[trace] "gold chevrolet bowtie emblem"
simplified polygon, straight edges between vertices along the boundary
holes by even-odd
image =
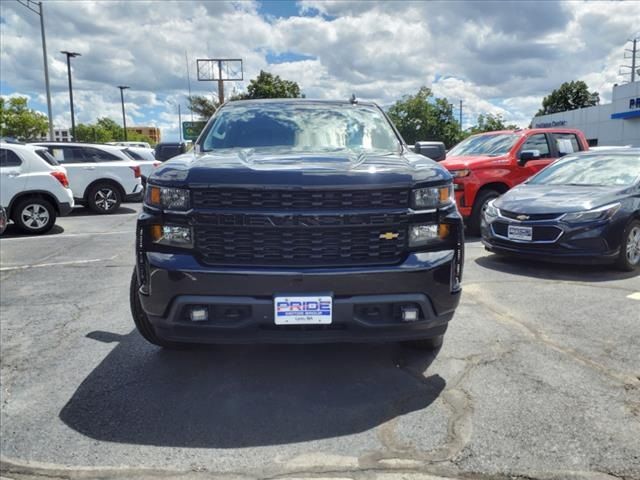
[[[386,232],[379,235],[379,237],[380,239],[389,240],[395,239],[399,237],[399,233],[390,232]]]
[[[529,220],[530,216],[522,214],[523,215],[518,215],[516,218],[521,221]]]

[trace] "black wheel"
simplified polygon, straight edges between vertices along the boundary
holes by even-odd
[[[436,350],[442,347],[444,338],[444,334],[438,336],[426,339],[408,341],[402,343],[408,346],[413,348],[425,350]]]
[[[90,188],[87,194],[87,204],[92,211],[101,214],[108,214],[116,212],[122,203],[122,196],[118,187],[112,183],[108,182],[102,182],[94,185]]]
[[[42,234],[48,232],[54,226],[56,219],[56,211],[50,202],[41,198],[35,197],[21,199],[13,208],[13,220],[21,231],[30,234]]]
[[[473,207],[471,217],[469,218],[468,225],[469,232],[473,235],[479,235],[482,216],[487,207],[487,204],[491,201],[499,197],[500,193],[496,190],[481,190],[476,197]]]
[[[140,334],[149,342],[160,347],[171,349],[184,349],[188,344],[165,341],[156,335],[155,331],[141,305],[138,292],[139,286],[135,267],[133,273],[131,280],[130,287],[130,308],[135,325]]]
[[[620,249],[620,253],[617,262],[618,268],[624,271],[632,271],[640,267],[640,221],[634,219],[625,229],[623,235]]]

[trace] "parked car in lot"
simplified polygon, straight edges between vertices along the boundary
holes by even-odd
[[[132,278],[130,294],[132,314],[139,332],[151,343],[171,347],[184,342],[271,343],[409,341],[422,348],[438,348],[460,299],[464,241],[462,220],[453,201],[452,178],[445,168],[406,147],[380,108],[373,104],[295,99],[239,101],[222,106],[206,126],[194,150],[162,164],[149,179],[142,212],[138,218],[136,248],[137,266]]]
[[[448,169],[454,177],[455,198],[460,211],[467,222],[470,231],[475,234],[479,233],[482,213],[489,202],[527,179],[558,158],[570,153],[588,150],[588,143],[580,130],[551,128],[549,129],[531,129],[490,132],[472,136],[464,140],[449,151],[445,160],[439,163]]]
[[[141,167],[139,163],[125,156],[119,147],[106,145],[60,142],[43,142],[35,144],[45,147],[54,158],[66,168],[69,179],[69,183],[77,203],[87,206],[96,213],[105,214],[114,213],[119,207],[122,202],[133,201],[138,201],[142,198],[143,188],[141,181]]]
[[[155,168],[161,164],[161,162],[156,160],[155,157],[154,150],[150,148],[134,147],[120,147],[126,156],[140,164],[142,176],[141,178],[144,186],[146,184],[146,180],[153,172]]]
[[[157,144],[155,148],[155,156],[156,160],[163,162],[169,159],[184,153],[187,151],[187,145],[183,142],[163,142]]]
[[[523,184],[511,190],[499,198],[490,202],[485,211],[482,226],[482,241],[488,251],[523,256],[539,260],[587,263],[614,263],[624,270],[631,270],[640,268],[640,149],[617,149],[608,151],[587,152],[565,157],[542,171]]]
[[[46,233],[54,226],[57,216],[67,215],[72,209],[74,205],[73,193],[69,188],[69,183],[66,171],[45,149],[27,145],[17,144],[0,143],[0,204],[6,211],[5,219],[10,218],[22,232],[36,234]]]
[[[118,142],[107,142],[108,145],[112,145],[128,147],[141,148],[151,149],[152,148],[148,142],[134,141],[122,141]]]

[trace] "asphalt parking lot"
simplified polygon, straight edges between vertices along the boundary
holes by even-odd
[[[463,300],[440,351],[435,355],[395,345],[225,346],[166,352],[146,343],[135,330],[129,313],[128,290],[133,263],[134,224],[139,204],[125,204],[115,216],[96,216],[81,208],[59,222],[51,234],[41,237],[19,237],[11,229],[0,239],[1,441],[3,477],[97,478],[166,476],[243,478],[262,477],[419,478],[640,479],[640,277],[600,267],[573,267],[504,260],[486,253],[476,238],[467,241]]]

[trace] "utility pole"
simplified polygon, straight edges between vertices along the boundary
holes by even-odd
[[[631,77],[631,79],[632,84],[635,80],[636,71],[637,47],[638,38],[634,38],[633,40],[632,55]]]
[[[224,82],[222,78],[222,61],[218,60],[218,91],[219,103],[221,106],[224,102]]]
[[[123,123],[124,137],[124,141],[128,140],[126,121],[125,108],[124,101],[124,97],[123,93],[125,89],[129,89],[131,87],[127,86],[117,86],[120,90],[121,96],[121,103],[122,111]]]
[[[69,89],[70,103],[71,119],[72,129],[72,136],[74,142],[76,140],[75,123],[74,108],[73,99],[72,82],[70,62],[70,59],[81,55],[81,53],[66,51],[59,52],[67,56],[68,78]]]
[[[182,105],[178,104],[178,108],[179,124],[179,137],[181,143],[183,140],[182,128],[181,113],[181,106]]]
[[[640,37],[636,37],[628,40],[628,41],[632,42],[632,49],[625,49],[624,59],[631,59],[631,65],[620,65],[619,75],[626,76],[629,72],[623,71],[624,68],[630,69],[630,80],[631,84],[636,81],[636,76],[640,74],[640,68],[638,68],[638,57],[640,56],[640,52],[638,50],[639,45]],[[630,56],[627,56],[627,53],[630,53]]]
[[[463,129],[462,122],[463,115],[462,113],[463,105],[463,101],[464,100],[460,99],[459,104],[459,122],[461,131]]]
[[[189,97],[189,109],[191,113],[191,119],[192,123],[194,121],[193,117],[192,102],[192,95],[190,79],[190,72],[187,52],[185,49],[185,58],[187,74],[188,85]]]
[[[40,18],[41,34],[44,66],[45,84],[47,103],[48,120],[49,130],[49,140],[54,141],[54,134],[53,119],[50,86],[48,70],[48,63],[46,45],[46,40],[44,22],[43,7],[42,2],[38,2],[38,11],[31,5],[37,3],[31,0],[18,0],[19,3],[38,15]]]

